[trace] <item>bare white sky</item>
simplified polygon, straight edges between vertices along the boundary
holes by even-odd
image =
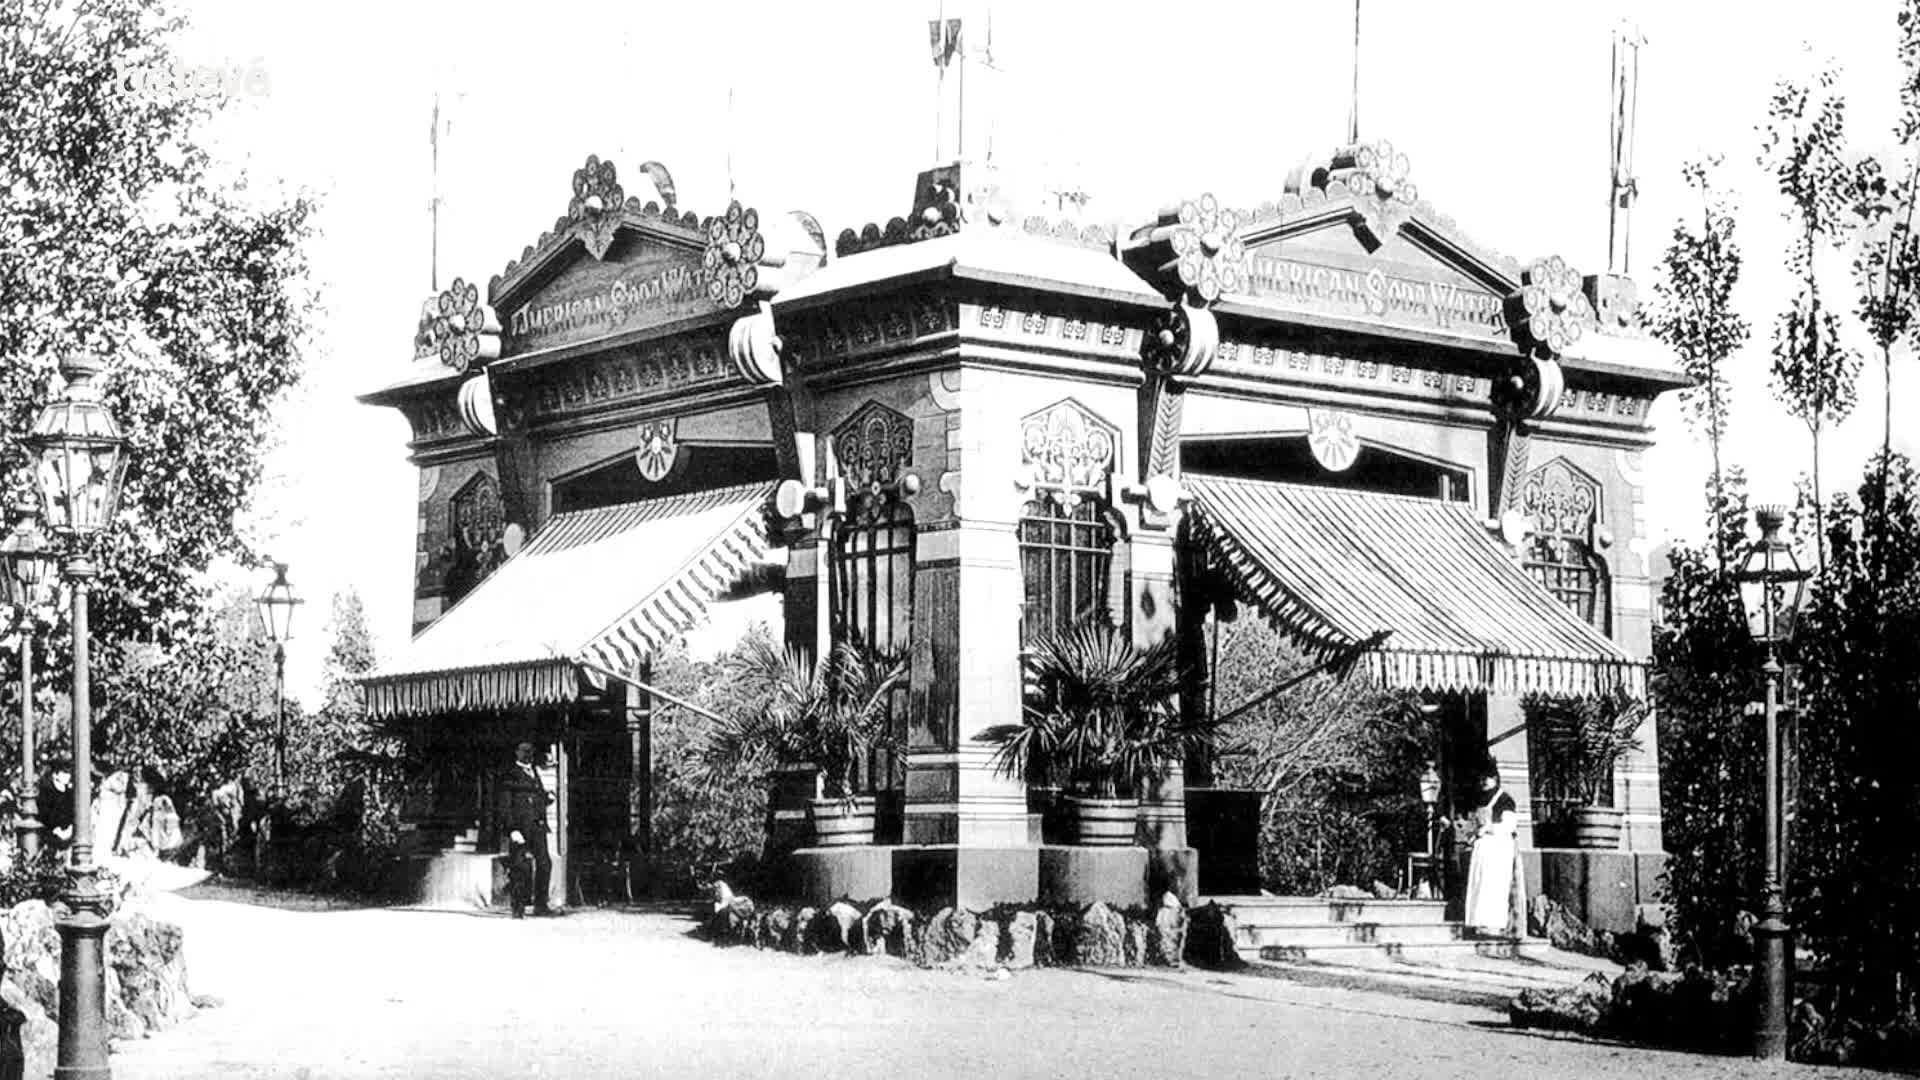
[[[572,171],[592,152],[615,161],[630,192],[640,187],[637,164],[655,158],[672,169],[683,209],[717,214],[733,193],[765,214],[805,208],[834,233],[906,212],[915,174],[933,159],[934,77],[926,31],[937,0],[841,0],[829,3],[413,4],[359,0],[293,7],[242,0],[197,0],[185,56],[194,63],[262,65],[269,93],[240,99],[218,125],[216,149],[262,193],[309,189],[323,202],[311,266],[324,295],[303,390],[282,412],[284,436],[252,527],[310,601],[304,632],[288,649],[296,692],[318,679],[326,598],[347,585],[359,589],[383,655],[406,641],[410,621],[416,473],[405,461],[406,424],[395,411],[358,406],[351,397],[399,377],[429,279],[429,115],[436,87],[443,95],[441,274],[487,281],[565,211]],[[1360,123],[1363,139],[1388,139],[1409,153],[1420,194],[1482,243],[1521,260],[1558,252],[1589,273],[1606,267],[1610,29],[1625,15],[1644,32],[1631,271],[1645,293],[1676,216],[1699,213],[1678,176],[1683,160],[1720,152],[1741,204],[1748,273],[1739,299],[1758,332],[1741,364],[1729,459],[1748,466],[1762,495],[1784,497],[1807,460],[1807,434],[1772,403],[1764,376],[1771,319],[1787,297],[1778,197],[1753,162],[1772,81],[1829,57],[1843,64],[1856,150],[1887,144],[1895,107],[1894,2],[1853,0],[1808,9],[1749,3],[1364,0]],[[1345,139],[1353,11],[1348,2],[1002,3],[992,13],[997,82],[970,75],[968,128],[991,126],[994,162],[1007,170],[1075,181],[1094,196],[1089,215],[1137,224],[1156,207],[1211,190],[1232,206],[1277,199],[1289,168]],[[1680,426],[1670,401],[1655,413],[1662,442],[1648,459],[1648,511],[1655,534],[1698,535],[1706,449]],[[1829,486],[1851,488],[1879,436],[1881,376],[1870,362],[1861,380],[1862,408],[1827,444]],[[1917,449],[1898,419],[1916,404],[1910,360],[1896,375],[1896,444]],[[968,42],[980,45],[985,4],[947,0],[945,15],[969,14]]]

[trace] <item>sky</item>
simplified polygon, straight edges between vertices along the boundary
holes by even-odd
[[[615,161],[628,192],[643,191],[637,165],[659,159],[673,172],[682,209],[719,214],[731,195],[769,215],[804,208],[830,235],[907,212],[916,174],[934,162],[935,79],[926,30],[937,0],[699,4],[583,3],[421,5],[363,0],[296,6],[241,0],[196,0],[180,53],[187,63],[263,71],[207,132],[216,156],[262,200],[310,192],[321,204],[309,254],[319,299],[303,387],[279,411],[282,435],[245,531],[289,568],[306,607],[289,648],[289,689],[313,699],[324,652],[327,599],[339,589],[359,591],[381,656],[403,647],[410,630],[417,473],[406,461],[407,425],[397,412],[353,399],[404,374],[418,310],[432,283],[430,124],[435,92],[441,95],[439,276],[486,282],[565,213],[572,173],[590,153]],[[1747,271],[1736,299],[1756,331],[1737,362],[1728,459],[1746,466],[1759,497],[1785,500],[1808,459],[1807,432],[1772,403],[1765,374],[1771,323],[1789,295],[1780,200],[1754,158],[1772,84],[1830,59],[1841,66],[1856,151],[1887,145],[1896,103],[1893,0],[1844,0],[1807,19],[1803,9],[1740,3],[1365,0],[1361,15],[1359,134],[1405,150],[1419,194],[1481,244],[1522,261],[1558,253],[1589,274],[1607,264],[1609,67],[1612,28],[1630,18],[1643,34],[1635,164],[1642,194],[1631,221],[1630,271],[1645,298],[1676,218],[1701,212],[1679,175],[1682,162],[1717,153],[1737,203]],[[992,9],[994,72],[970,75],[967,124],[1002,169],[1087,190],[1090,218],[1139,224],[1160,207],[1210,191],[1232,206],[1277,199],[1293,166],[1344,142],[1352,97],[1354,8],[1348,3],[1001,2]],[[1646,512],[1654,537],[1699,535],[1707,449],[1681,425],[1671,394],[1653,412],[1659,443],[1647,456]],[[1871,361],[1861,375],[1861,407],[1824,448],[1829,487],[1852,487],[1880,434],[1880,371]],[[1895,443],[1914,453],[1915,371],[1903,357],[1895,373]],[[945,0],[945,17],[964,15],[975,46],[990,4]]]

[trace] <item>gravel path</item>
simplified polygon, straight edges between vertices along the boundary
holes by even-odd
[[[793,956],[713,947],[685,936],[691,922],[668,914],[588,911],[548,920],[305,904],[309,911],[234,900],[169,896],[160,914],[185,926],[193,990],[223,1000],[172,1031],[120,1047],[113,1064],[119,1080],[258,1077],[793,1077],[856,1080],[869,1077],[1165,1077],[1208,1076],[1417,1078],[1746,1077],[1762,1072],[1753,1062],[1629,1048],[1511,1030],[1484,996],[1381,990],[1266,973],[1029,971],[1005,977],[922,971],[896,960]],[[1795,1067],[1794,1077],[1863,1076],[1860,1072]]]

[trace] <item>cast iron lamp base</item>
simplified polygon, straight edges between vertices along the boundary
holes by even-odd
[[[104,939],[108,929],[109,898],[99,889],[95,868],[89,866],[73,867],[67,891],[60,898],[65,910],[55,924],[63,945],[59,990],[58,1066],[54,1070],[55,1080],[111,1080],[105,1010]]]
[[[1752,929],[1756,950],[1759,1016],[1755,1031],[1754,1058],[1770,1061],[1785,1061],[1787,1057],[1788,1031],[1788,965],[1791,929],[1784,919],[1784,913],[1770,903],[1762,918]]]

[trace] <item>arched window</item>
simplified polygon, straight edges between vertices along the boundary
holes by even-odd
[[[1532,530],[1522,554],[1522,565],[1573,613],[1604,633],[1610,633],[1610,581],[1605,562],[1593,551],[1592,541],[1598,526],[1601,490],[1598,483],[1558,457],[1530,473],[1522,490],[1522,505]]]
[[[1061,500],[1045,495],[1026,502],[1019,525],[1018,537],[1024,588],[1020,642],[1024,648],[1045,636],[1108,610],[1116,530],[1104,505],[1095,497]]]

